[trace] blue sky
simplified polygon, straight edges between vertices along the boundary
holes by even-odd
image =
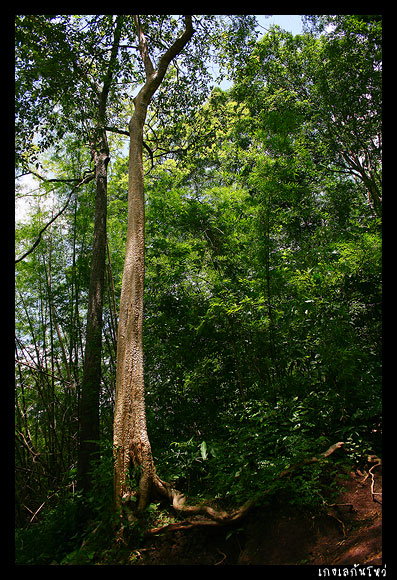
[[[258,21],[260,25],[267,29],[272,25],[275,24],[279,25],[282,28],[294,34],[302,34],[302,21],[300,15],[272,15],[266,18],[265,15],[256,15]],[[261,28],[260,28],[261,33],[267,32]]]

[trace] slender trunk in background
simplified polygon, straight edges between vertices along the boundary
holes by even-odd
[[[111,52],[107,72],[103,82],[102,89],[96,88],[98,103],[98,110],[97,121],[91,150],[95,165],[95,181],[96,185],[95,204],[94,239],[93,243],[88,304],[85,351],[79,420],[80,428],[80,440],[78,462],[78,486],[85,494],[92,488],[92,468],[99,455],[100,426],[99,421],[99,410],[101,375],[102,325],[102,318],[105,268],[106,258],[107,180],[107,168],[109,160],[109,149],[106,134],[106,112],[108,96],[113,80],[116,62],[124,19],[123,15],[118,15],[116,19]]]
[[[85,355],[81,390],[80,419],[80,440],[78,464],[78,486],[85,494],[92,488],[91,470],[99,451],[99,405],[101,370],[102,320],[104,279],[106,252],[107,181],[107,167],[109,159],[109,152],[106,137],[106,131],[98,131],[97,149],[94,153],[96,180],[95,207],[94,238],[92,252],[86,333]]]

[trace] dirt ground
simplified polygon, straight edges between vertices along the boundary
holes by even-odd
[[[371,473],[351,472],[346,479],[340,479],[341,493],[325,513],[318,515],[284,504],[253,508],[246,517],[234,527],[178,530],[150,538],[143,548],[131,554],[130,562],[136,565],[212,565],[216,566],[239,565],[342,565],[355,564],[382,565],[382,480],[381,467],[377,466]]]

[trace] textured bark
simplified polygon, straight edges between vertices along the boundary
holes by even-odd
[[[94,238],[93,242],[88,303],[85,355],[81,391],[80,418],[80,441],[78,463],[78,486],[85,494],[92,487],[91,472],[93,461],[98,457],[99,445],[99,404],[101,368],[102,322],[104,277],[106,250],[107,183],[107,168],[109,156],[105,131],[101,131],[98,150],[94,152],[96,185],[95,204]]]
[[[153,486],[157,480],[146,424],[145,395],[143,365],[143,350],[142,339],[144,280],[144,237],[145,221],[144,198],[144,182],[142,152],[143,146],[143,130],[149,103],[153,95],[161,83],[171,60],[180,52],[190,39],[193,33],[191,17],[185,16],[185,31],[161,57],[156,71],[149,56],[146,39],[138,16],[134,16],[141,57],[145,68],[146,82],[134,100],[135,108],[129,126],[130,138],[129,161],[128,217],[126,255],[122,283],[117,344],[116,393],[113,436],[115,463],[114,480],[114,488],[116,509],[121,506],[121,499],[127,500],[134,495],[138,495],[137,510],[141,511],[145,508]],[[127,479],[132,467],[139,473],[138,489],[134,489]]]
[[[92,86],[98,100],[98,109],[96,126],[91,145],[91,152],[95,165],[95,180],[96,184],[95,199],[94,237],[92,251],[86,332],[86,339],[84,363],[81,391],[80,417],[79,421],[80,429],[80,439],[78,463],[78,486],[85,494],[92,488],[92,476],[91,472],[94,461],[98,458],[100,433],[99,414],[99,404],[101,377],[102,323],[104,280],[106,257],[107,181],[107,168],[109,160],[109,149],[105,129],[107,100],[113,77],[115,64],[123,25],[123,17],[119,15],[116,20],[111,54],[108,68],[101,90],[97,87]]]
[[[140,508],[144,507],[150,486],[150,482],[154,467],[146,426],[145,397],[143,370],[143,350],[142,339],[144,276],[144,226],[145,218],[142,155],[142,145],[143,125],[146,114],[146,107],[136,102],[135,111],[130,124],[130,144],[127,243],[121,294],[117,346],[116,394],[114,422],[114,443],[116,455],[115,478],[115,493],[117,498],[126,494],[128,486],[125,481],[131,462],[134,467],[141,467],[142,471],[140,486]]]

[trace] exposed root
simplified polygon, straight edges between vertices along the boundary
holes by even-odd
[[[382,492],[375,492],[374,489],[375,481],[375,477],[373,471],[376,467],[378,467],[382,465],[381,459],[375,456],[370,456],[369,455],[368,460],[376,461],[375,465],[374,465],[369,469],[369,473],[371,476],[372,481],[371,484],[371,492],[373,501],[380,503],[378,499],[374,496],[378,495],[382,496]],[[374,457],[376,459],[372,459]]]
[[[186,530],[190,529],[194,527],[213,527],[221,525],[214,520],[202,519],[193,519],[191,520],[185,520],[168,524],[164,526],[156,527],[145,531],[145,536],[152,536],[160,533],[172,531]]]
[[[218,562],[215,563],[215,566],[219,565],[223,563],[227,556],[222,551],[217,548],[218,553],[222,556],[222,559]]]
[[[328,508],[329,507],[350,507],[349,512],[353,512],[354,510],[354,505],[351,503],[334,503],[330,504],[326,504]]]
[[[155,534],[161,531],[188,529],[192,527],[209,526],[217,526],[228,525],[237,521],[246,515],[253,505],[255,500],[250,499],[240,507],[230,512],[214,508],[210,506],[201,504],[192,506],[186,505],[186,499],[185,495],[174,489],[169,483],[162,481],[157,475],[154,482],[157,492],[169,500],[174,510],[182,515],[193,516],[182,521],[166,525],[159,528],[154,528],[148,531],[149,535]]]
[[[317,457],[316,456],[309,458],[307,458],[300,462],[284,470],[280,473],[278,478],[281,478],[300,467],[306,465],[317,462],[322,458],[326,458],[332,454],[335,451],[344,445],[344,442],[338,442],[331,446],[324,452]]]
[[[378,503],[382,503],[374,496],[378,495],[382,495],[382,492],[374,492],[375,481],[375,477],[373,471],[375,468],[381,466],[382,462],[380,458],[375,455],[368,455],[367,460],[370,463],[376,463],[369,469],[368,473],[366,473],[361,485],[365,485],[364,484],[370,475],[371,477],[371,493],[373,501]]]
[[[191,516],[184,520],[148,530],[145,535],[152,535],[166,531],[172,531],[189,529],[193,527],[216,526],[230,525],[242,519],[248,513],[255,503],[255,499],[250,499],[238,508],[230,512],[219,509],[215,509],[207,505],[198,505],[190,506],[186,505],[186,499],[185,495],[174,489],[169,483],[162,481],[156,474],[153,481],[153,485],[157,493],[168,499],[174,510],[179,513],[184,515]],[[318,461],[323,457],[328,457],[336,450],[343,446],[344,442],[338,442],[317,457],[308,458],[282,471],[276,479],[280,479],[301,466],[313,463]],[[266,493],[271,492],[270,488]]]

